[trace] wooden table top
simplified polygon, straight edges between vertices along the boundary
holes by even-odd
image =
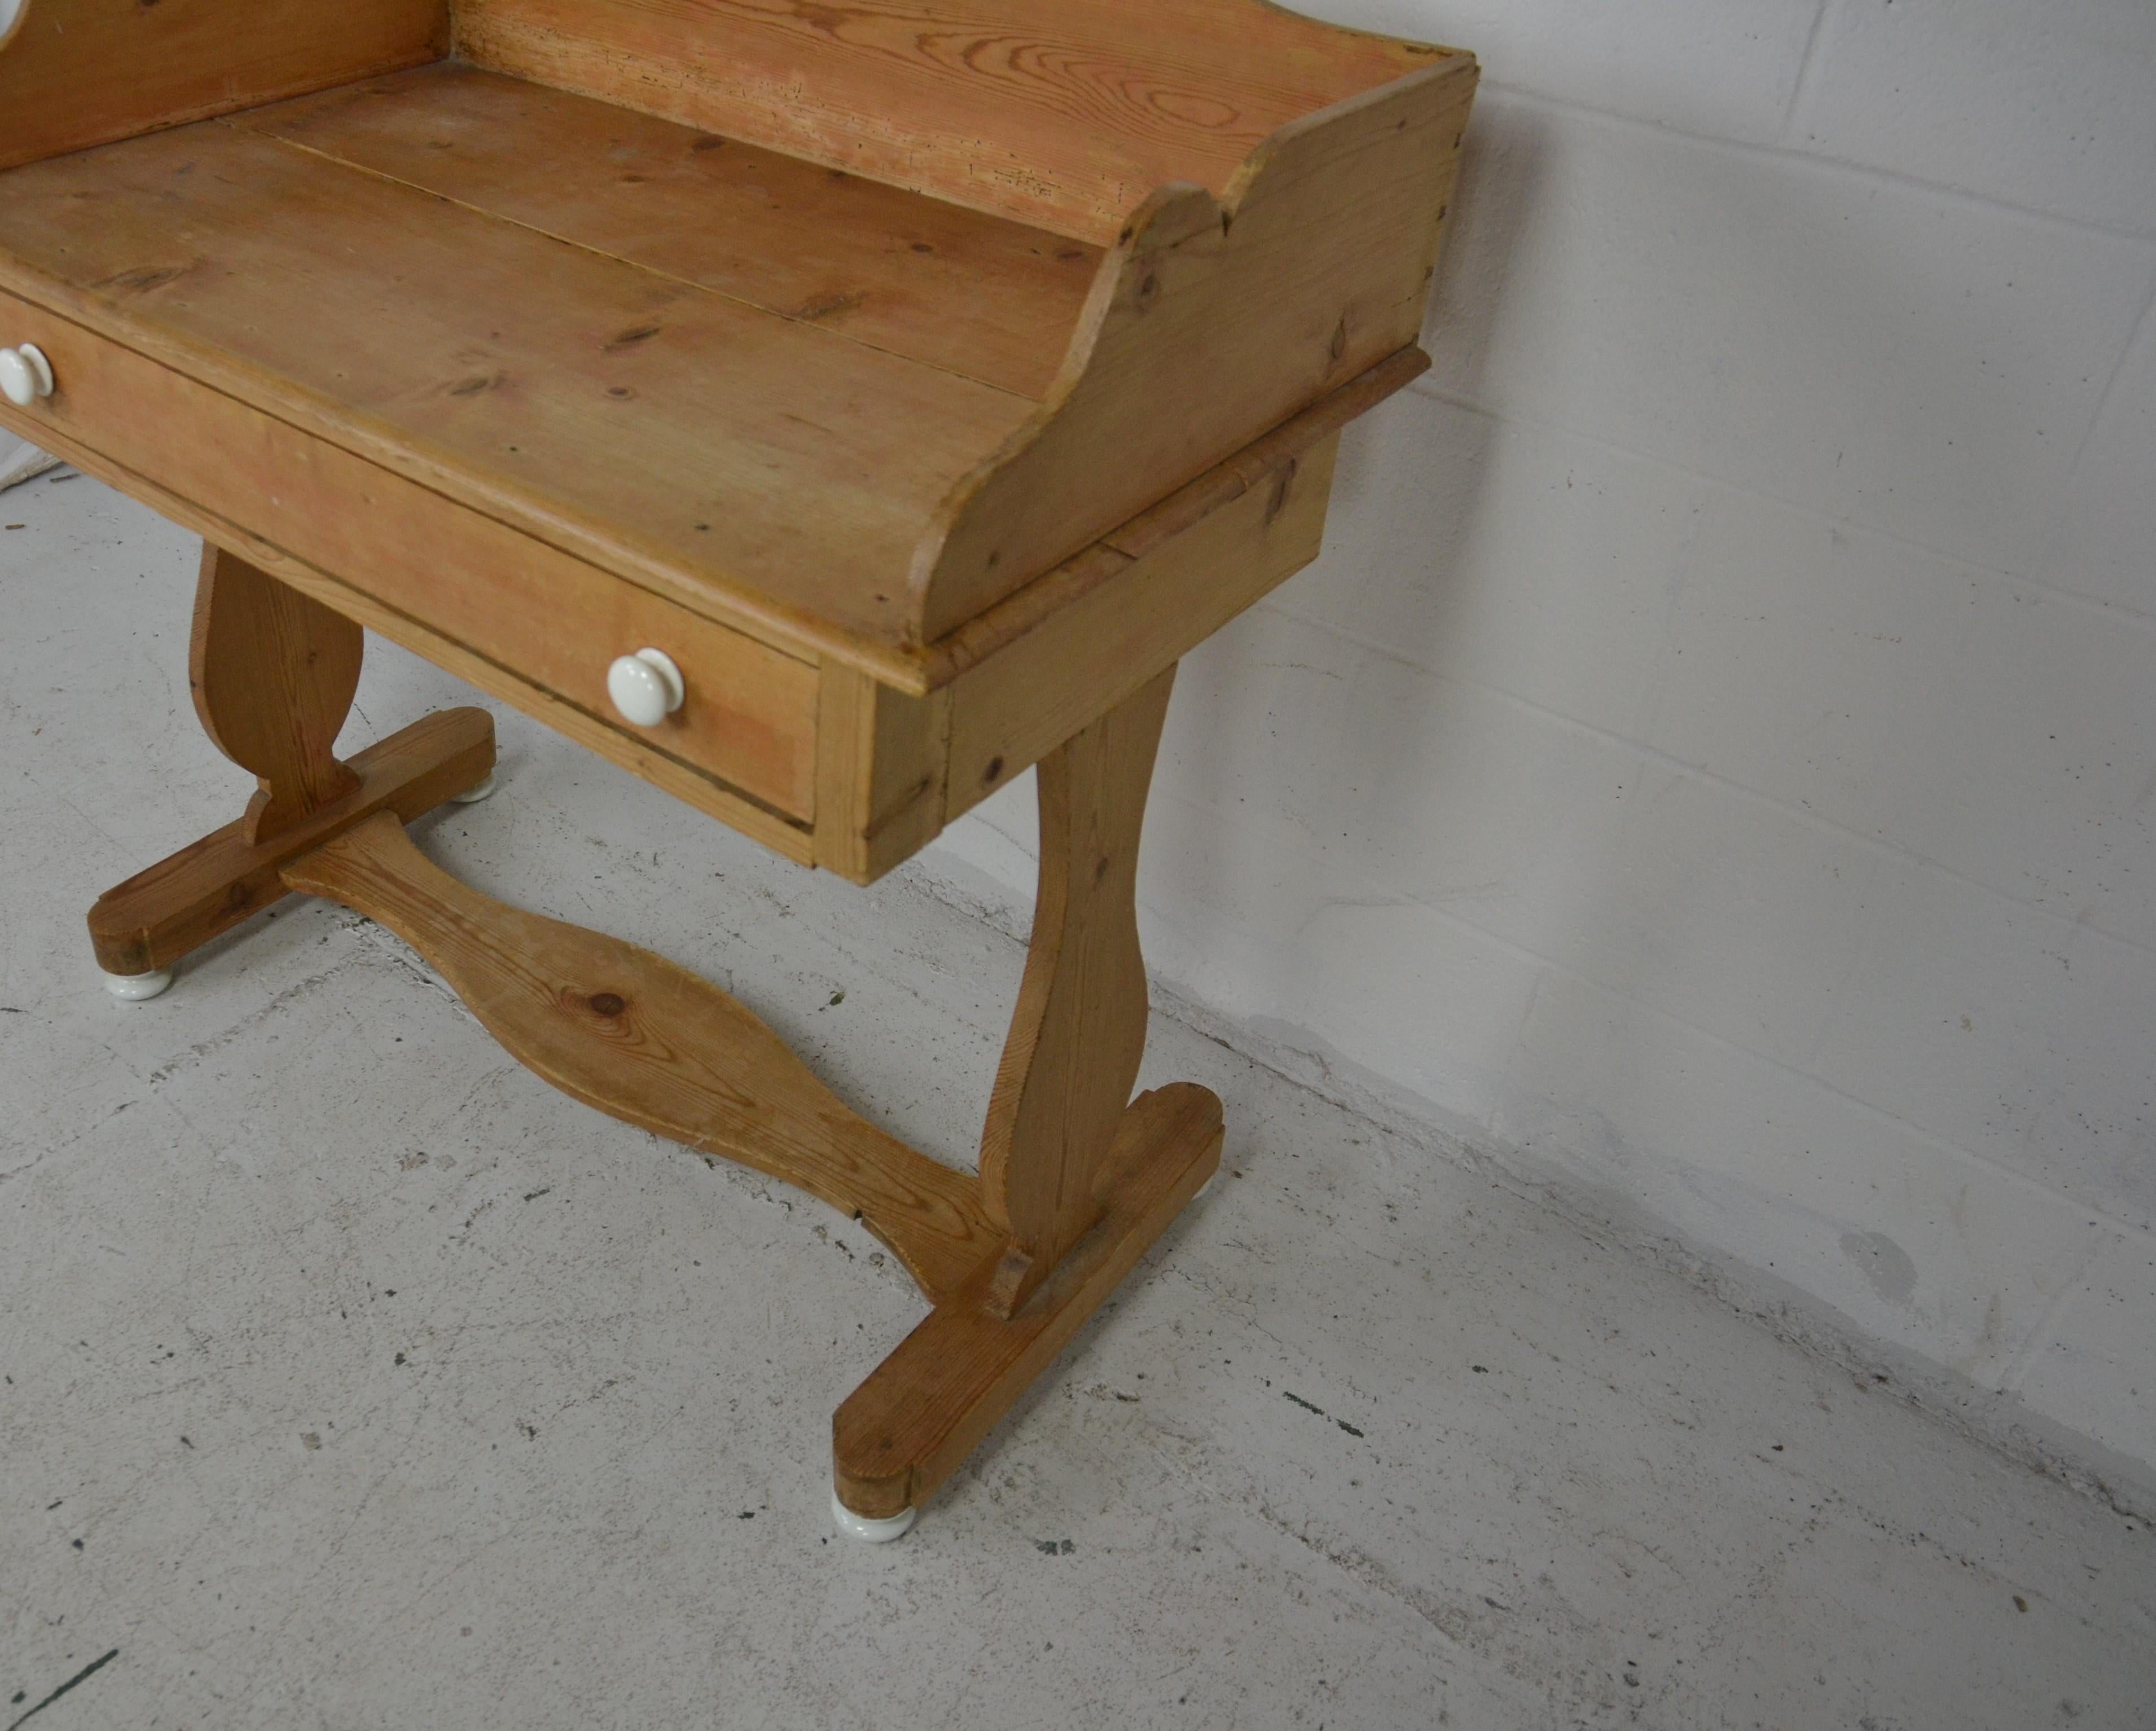
[[[387,38],[280,10],[280,37],[213,90],[203,78],[227,51],[193,10],[125,18],[66,0],[0,52],[0,93],[38,99],[1,121],[0,287],[113,345],[716,621],[806,657],[834,655],[902,689],[926,692],[1045,616],[1042,584],[1090,555],[1096,577],[1127,556],[1114,538],[1152,506],[1220,470],[1281,425],[1413,350],[1475,69],[1466,55],[1337,29],[1238,0],[983,4],[935,33],[910,4],[824,35],[814,6],[712,0],[693,17],[592,0],[464,5],[445,59],[439,26],[371,0]],[[95,64],[85,107],[48,111],[40,92]],[[338,81],[324,74],[343,55],[418,60]]]
[[[551,539],[569,521],[614,569],[664,572],[670,588],[745,589],[865,638],[895,644],[907,634],[908,567],[924,526],[952,487],[1025,421],[1050,382],[1101,254],[1097,247],[580,97],[448,63],[19,167],[0,177],[0,272],[138,350],[223,383],[283,417],[363,449],[393,447],[448,491]]]

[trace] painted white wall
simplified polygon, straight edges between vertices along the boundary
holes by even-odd
[[[1260,1045],[1316,1055],[1332,1075],[1806,1293],[1848,1321],[2142,1464],[2156,1463],[2156,5],[2130,0],[1320,0],[1338,20],[1472,48],[1485,67],[1422,382],[1349,433],[1325,557],[1187,662],[1169,722],[1141,880],[1156,977]],[[951,887],[1030,895],[1034,795],[1025,782],[952,831],[923,868]]]

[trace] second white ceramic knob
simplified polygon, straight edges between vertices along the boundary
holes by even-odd
[[[54,373],[47,357],[35,345],[27,343],[13,349],[0,349],[0,393],[18,407],[29,407],[38,399],[52,396],[55,388]]]
[[[685,696],[685,685],[680,671],[670,657],[658,649],[648,647],[616,659],[609,666],[607,682],[609,698],[624,719],[639,727],[654,727],[682,706]]]

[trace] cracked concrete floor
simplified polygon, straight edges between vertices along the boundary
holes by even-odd
[[[577,1107],[516,1067],[396,940],[341,911],[294,901],[197,958],[164,999],[125,1007],[98,989],[80,921],[95,892],[236,812],[244,783],[196,728],[183,667],[194,552],[185,537],[86,479],[38,481],[0,498],[6,768],[0,794],[0,1722],[83,1727],[1235,1726],[2129,1728],[2156,1723],[2156,1561],[2145,1525],[2015,1466],[1767,1334],[1678,1280],[1156,1018],[1147,1080],[1192,1076],[1223,1094],[1231,1126],[1224,1178],[898,1545],[872,1549],[834,1538],[825,1509],[829,1412],[921,1312],[900,1271],[834,1213]],[[1011,941],[901,882],[866,892],[792,867],[511,715],[500,798],[420,826],[425,849],[490,891],[649,944],[732,987],[867,1112],[941,1157],[969,1159],[1021,958]],[[405,655],[374,644],[348,748],[465,691]]]

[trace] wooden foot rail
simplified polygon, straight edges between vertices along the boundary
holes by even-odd
[[[105,893],[88,915],[95,953],[109,976],[151,975],[290,893],[280,874],[285,864],[381,812],[404,824],[485,782],[496,760],[492,717],[476,708],[450,709],[428,717],[342,763],[331,752],[356,693],[363,641],[362,628],[230,554],[205,547],[191,639],[190,679],[198,718],[220,750],[259,777],[259,789],[242,817]]]
[[[192,669],[198,710],[214,741],[261,782],[243,818],[103,896],[90,916],[100,963],[119,974],[156,969],[289,891],[331,897],[380,922],[418,950],[511,1054],[574,1098],[711,1157],[733,1159],[794,1184],[855,1218],[894,1252],[936,1307],[837,1411],[834,1423],[834,1493],[854,1517],[895,1523],[934,1492],[1075,1333],[1217,1168],[1223,1135],[1220,1102],[1203,1087],[1181,1083],[1129,1098],[1144,1044],[1147,994],[1134,915],[1135,867],[1146,795],[1173,678],[1172,668],[1041,762],[1041,885],[1028,963],[983,1133],[978,1178],[921,1155],[849,1109],[755,1016],[725,992],[650,951],[499,902],[455,879],[419,853],[404,824],[487,776],[495,758],[490,718],[476,709],[442,711],[342,763],[331,753],[358,676],[357,629],[228,554],[209,552],[198,597]]]
[[[1184,1082],[1147,1092],[1125,1110],[1103,1175],[1104,1209],[1091,1230],[1067,1251],[1014,1315],[1001,1315],[994,1291],[1003,1261],[986,1264],[931,1313],[839,1409],[834,1418],[834,1477],[838,1497],[853,1512],[871,1518],[896,1517],[927,1500],[1067,1343],[1217,1169],[1224,1135],[1220,1102],[1209,1090]]]

